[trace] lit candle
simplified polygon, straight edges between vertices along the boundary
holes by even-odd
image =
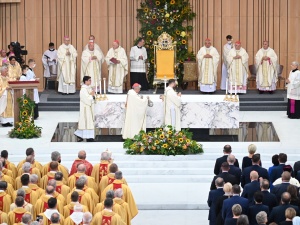
[[[103,78],[104,82],[104,94],[106,94],[106,78]]]
[[[102,86],[101,88],[102,84],[101,86],[101,80],[100,78],[100,83],[99,87],[100,91],[100,96],[102,93],[102,88],[101,90]]]
[[[95,90],[96,95],[97,93],[97,81],[96,79]]]

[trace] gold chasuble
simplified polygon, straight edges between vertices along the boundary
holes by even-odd
[[[12,202],[11,196],[9,195],[5,192],[1,191],[0,194],[0,210],[6,213],[8,213],[10,210],[10,206]]]
[[[13,95],[11,90],[7,90],[5,89],[9,87],[8,81],[9,81],[13,80],[7,76],[2,76],[1,74],[0,79],[0,117],[7,118],[14,118]]]
[[[63,216],[66,218],[70,216],[74,211],[74,206],[79,203],[72,202],[71,201],[68,205],[64,206],[63,211]],[[88,208],[86,208],[88,207],[84,205],[80,205],[83,207],[83,212],[89,212]]]
[[[108,211],[109,210],[104,210],[95,214],[91,223],[91,225],[126,225],[126,224],[119,215],[114,212]]]
[[[91,176],[95,178],[95,181],[97,184],[100,183],[102,177],[107,175],[109,172],[109,170],[110,162],[106,160],[101,160],[101,162],[100,163],[95,165],[93,168]]]
[[[26,209],[22,207],[17,207],[19,208],[16,208],[8,213],[8,218],[9,224],[13,225],[15,223],[21,223],[22,221],[22,216],[26,213],[30,214]]]
[[[114,198],[113,200],[113,204],[112,211],[118,214],[126,224],[126,218],[127,220],[126,213],[126,212],[124,208],[120,205],[114,201]],[[104,202],[102,202],[97,204],[94,210],[94,215],[99,212],[103,211],[105,207],[104,206]]]
[[[115,175],[113,173],[109,173],[108,175],[102,177],[102,178],[99,185],[99,195],[101,195],[102,191],[110,184],[112,184],[115,179]],[[127,183],[125,179],[126,178],[122,178],[123,185],[124,184],[128,185],[127,184]]]

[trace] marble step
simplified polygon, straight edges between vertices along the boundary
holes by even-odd
[[[251,106],[242,106],[240,107],[240,111],[284,111],[286,110],[286,106],[280,106],[282,105],[276,106],[278,105],[273,106],[263,105],[259,106],[255,104]]]
[[[246,106],[251,106],[255,105],[258,106],[287,106],[287,101],[263,101],[265,102],[259,101],[247,101],[245,102],[240,102],[240,107],[244,108]]]

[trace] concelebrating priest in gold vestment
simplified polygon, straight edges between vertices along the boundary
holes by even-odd
[[[269,45],[268,41],[264,41],[263,44],[263,48],[260,49],[257,53],[255,57],[257,71],[256,78],[257,85],[257,89],[262,93],[266,91],[272,93],[272,91],[276,90],[277,74],[277,56],[275,52],[272,48],[269,47]]]
[[[113,43],[112,48],[110,48],[107,54],[105,59],[108,66],[109,71],[108,80],[108,92],[115,93],[123,93],[123,83],[124,79],[128,72],[128,59],[125,50],[119,45],[119,41],[115,40]]]
[[[101,68],[103,61],[104,63],[104,58],[103,54],[99,50],[95,48],[94,43],[93,41],[90,41],[88,45],[88,49],[86,49],[82,52],[81,63],[81,80],[82,82],[84,76],[90,76],[91,78],[91,85],[92,87],[99,86],[99,84],[101,77]]]
[[[235,47],[229,51],[227,58],[228,64],[229,62],[228,71],[228,77],[229,75],[228,84],[228,92],[232,94],[237,93],[246,93],[247,88],[248,66],[248,61],[249,57],[245,49],[241,47],[241,43],[240,41],[236,41],[235,43]]]
[[[132,89],[128,91],[126,103],[126,109],[125,122],[124,126],[122,130],[122,135],[123,139],[131,138],[132,139],[136,135],[142,130],[146,131],[146,115],[147,105],[149,97],[145,98],[137,93],[141,92],[140,91],[141,87],[138,83],[134,83],[136,84],[133,84]]]
[[[207,38],[205,41],[205,46],[202,47],[198,52],[197,56],[198,62],[199,76],[199,80],[198,80],[201,92],[214,92],[216,91],[217,79],[217,70],[220,56],[216,48],[212,46],[211,45],[211,40]]]
[[[58,88],[58,92],[65,94],[75,93],[76,91],[75,83],[76,81],[76,62],[77,52],[73,45],[70,44],[70,38],[67,36],[64,37],[64,42],[58,49],[57,56],[58,54],[58,74],[57,78],[59,83]]]
[[[170,79],[169,82],[169,86],[166,88],[165,93],[164,102],[165,100],[165,125],[170,125],[174,127],[176,131],[180,131],[181,129],[181,117],[180,113],[181,103],[181,93],[176,93],[174,89],[176,85],[176,81],[174,79]]]

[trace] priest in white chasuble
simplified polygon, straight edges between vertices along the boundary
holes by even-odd
[[[138,94],[140,93],[141,87],[138,83],[137,83],[132,86],[132,89],[128,91],[126,103],[125,107],[126,107],[125,123],[123,128],[122,131],[122,135],[123,139],[127,139],[128,138],[132,139],[136,135],[142,130],[146,131],[146,115],[147,105],[149,97],[146,98]]]
[[[181,115],[180,111],[181,107],[181,93],[176,93],[174,89],[176,86],[176,82],[174,79],[170,79],[168,83],[170,83],[169,84],[165,91],[165,95],[164,99],[165,103],[165,125],[171,125],[175,128],[176,132],[181,130]]]
[[[90,42],[88,45],[88,49],[87,49],[82,52],[81,63],[81,79],[82,81],[84,76],[90,76],[91,78],[91,87],[99,86],[100,81],[101,77],[101,68],[103,61],[104,63],[104,58],[100,51],[96,49],[95,50],[94,42]]]
[[[59,83],[58,88],[58,92],[65,94],[71,94],[76,92],[76,62],[77,52],[73,45],[70,44],[70,38],[67,36],[64,37],[64,42],[58,49],[58,72],[57,79]]]
[[[57,55],[57,51],[54,47],[54,43],[50,42],[49,45],[49,49],[45,51],[42,57],[42,60],[44,68],[44,77],[49,78],[51,75],[50,67],[55,67],[55,69],[51,72],[56,72],[57,70],[57,60],[58,56]]]
[[[107,54],[105,59],[108,66],[109,73],[108,78],[108,92],[113,93],[123,93],[123,84],[124,78],[128,73],[128,61],[126,53],[124,49],[119,45],[119,41],[115,40],[113,43],[112,48],[110,48]]]
[[[197,56],[198,62],[199,76],[198,80],[201,92],[214,92],[216,91],[217,79],[217,71],[219,60],[220,57],[218,52],[217,49],[212,46],[211,45],[211,40],[207,38],[205,41],[205,46],[202,47],[198,52]]]
[[[13,97],[13,92],[9,87],[8,81],[12,80],[8,77],[8,69],[5,65],[0,68],[0,74],[1,72],[0,79],[0,122],[4,127],[11,126],[14,120],[14,116]]]
[[[130,79],[131,87],[134,83],[138,83],[142,86],[142,90],[148,90],[148,83],[146,75],[146,65],[145,63],[147,59],[147,53],[146,49],[144,45],[145,42],[143,38],[139,38],[137,42],[139,43],[137,45],[132,47],[130,53],[130,59],[131,63],[130,70]]]
[[[227,42],[223,47],[223,58],[222,71],[222,75],[220,89],[222,90],[226,90],[226,80],[228,76],[228,68],[229,64],[227,60],[227,57],[230,50],[234,47],[232,41],[232,37],[231,35],[227,35],[226,38]]]
[[[229,51],[227,58],[227,60],[229,64],[228,72],[229,76],[228,88],[228,92],[234,94],[235,92],[238,93],[246,93],[247,89],[248,66],[248,61],[249,57],[245,49],[241,47],[241,43],[240,41],[236,41],[235,43],[235,47]]]
[[[263,92],[267,92],[272,93],[275,89],[276,91],[277,73],[277,56],[275,52],[272,48],[269,47],[269,43],[268,41],[264,41],[263,43],[263,47],[258,51],[255,57],[256,66],[257,70],[256,77],[257,88],[260,92],[261,95]]]
[[[79,141],[82,141],[83,139],[87,139],[88,143],[94,141],[94,100],[95,92],[90,85],[91,83],[91,77],[87,76],[84,76],[83,81],[83,85],[81,86],[80,95],[80,113],[78,125],[78,129],[76,130],[74,134],[79,138]]]

